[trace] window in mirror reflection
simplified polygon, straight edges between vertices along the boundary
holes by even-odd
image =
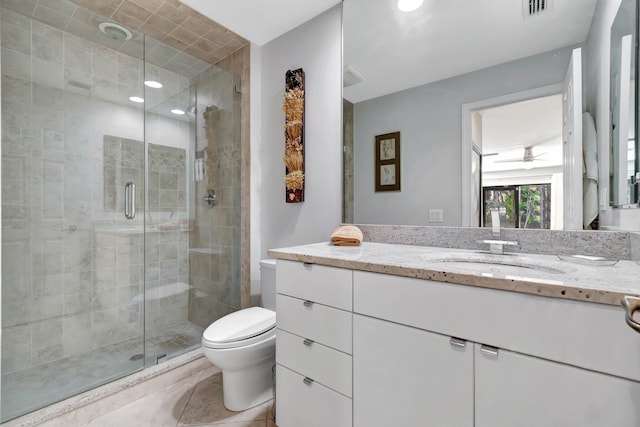
[[[490,209],[494,206],[498,206],[500,217],[501,227],[506,228],[550,229],[552,216],[558,212],[552,212],[551,184],[537,184],[535,185],[522,185],[495,187],[483,187],[483,194],[484,205],[483,212],[484,226],[492,227]]]

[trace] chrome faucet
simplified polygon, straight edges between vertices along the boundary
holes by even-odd
[[[511,241],[501,240],[501,236],[500,213],[499,206],[492,206],[490,209],[491,219],[492,235],[492,239],[488,240],[480,240],[476,242],[479,243],[489,244],[489,249],[490,253],[495,254],[504,254],[504,246],[514,246],[518,245],[518,241]]]

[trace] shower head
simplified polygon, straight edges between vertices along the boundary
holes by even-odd
[[[203,114],[206,115],[212,113],[220,108],[213,104],[209,104],[211,105],[206,106],[205,110]]]
[[[123,26],[119,24],[111,22],[103,22],[99,24],[100,31],[105,35],[115,40],[124,41],[130,40],[132,38],[132,34],[130,30]]]

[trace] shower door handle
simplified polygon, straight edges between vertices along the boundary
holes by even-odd
[[[125,218],[130,220],[135,218],[136,211],[135,208],[135,191],[136,187],[133,182],[128,182],[125,186],[125,190],[124,194],[125,198],[124,203],[124,212]]]

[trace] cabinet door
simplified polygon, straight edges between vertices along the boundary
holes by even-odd
[[[512,352],[500,349],[496,356],[487,351],[483,352],[480,345],[476,343],[476,357],[475,361],[476,379],[475,407],[476,427],[564,427],[569,426],[592,427],[614,426],[619,427],[636,427],[640,425],[640,383]]]
[[[399,426],[406,427],[473,426],[473,347],[471,343],[452,345],[449,337],[360,315],[354,315],[353,321],[354,421],[354,427],[379,427]]]

